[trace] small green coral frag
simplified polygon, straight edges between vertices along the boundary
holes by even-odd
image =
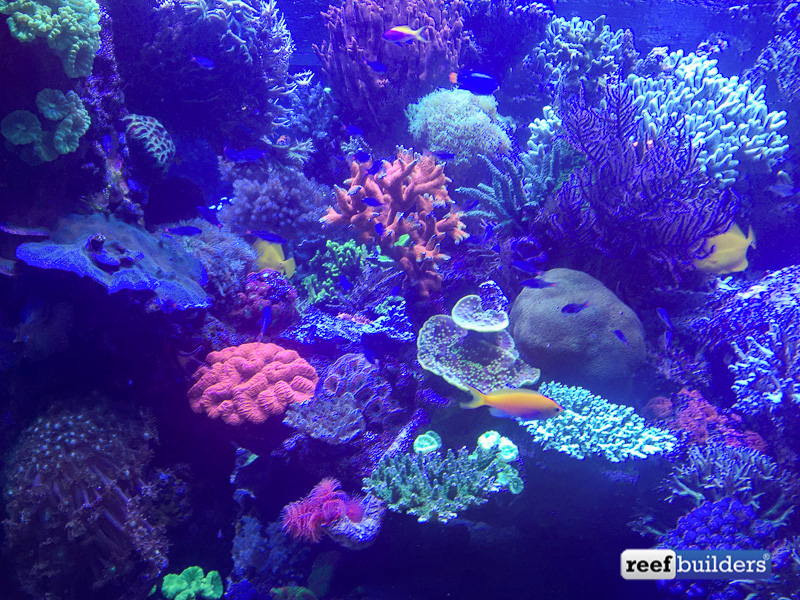
[[[440,449],[442,445],[441,437],[433,431],[428,431],[416,437],[413,444],[413,449],[414,453],[423,455]]]
[[[463,297],[457,302],[452,311],[452,318],[456,325],[465,329],[481,332],[493,332],[503,330],[507,328],[509,324],[509,320],[507,312],[499,310],[489,309],[484,310],[481,297],[477,295],[469,295]]]
[[[37,142],[42,138],[42,129],[41,124],[36,115],[26,110],[16,110],[5,116],[0,123],[0,130],[9,143],[16,145],[25,145]]]
[[[684,115],[686,131],[694,148],[698,149],[698,161],[703,171],[723,187],[732,185],[739,176],[739,169],[744,168],[763,172],[769,171],[788,149],[788,137],[778,133],[786,124],[786,112],[778,111],[768,112],[764,95],[765,86],[755,87],[749,80],[722,76],[716,67],[717,61],[679,50],[669,54],[668,60],[672,68],[672,77],[654,79],[632,75],[628,76],[628,82],[633,88],[637,110],[641,112],[643,133],[652,138],[660,135],[668,119],[675,113]]]
[[[444,454],[439,451],[422,454],[403,454],[391,456],[384,456],[369,476],[364,479],[363,489],[381,499],[395,512],[405,512],[416,517],[421,522],[436,520],[446,523],[467,507],[487,503],[489,494],[501,491],[510,491],[517,494],[522,491],[524,484],[515,466],[501,459],[498,445],[487,449],[480,445],[471,453],[464,447],[457,451],[449,450]]]
[[[583,459],[590,455],[599,455],[612,462],[620,462],[633,458],[642,458],[671,451],[678,440],[670,433],[661,429],[647,426],[645,420],[634,412],[632,407],[613,404],[583,388],[566,386],[556,383],[546,383],[540,387],[539,392],[557,402],[565,409],[558,417],[544,421],[519,421],[545,449],[554,449],[578,459]]]
[[[7,21],[11,34],[22,42],[29,42],[38,37],[47,37],[48,46],[59,56],[68,77],[88,77],[92,71],[94,56],[100,47],[100,10],[96,0],[17,0],[10,2],[6,0],[0,0],[0,12],[9,16]]]
[[[508,153],[511,145],[510,139],[502,127],[502,117],[497,114],[497,103],[493,96],[475,95],[466,90],[448,90],[440,89],[423,97],[418,103],[410,105],[405,112],[410,122],[409,131],[417,141],[425,140],[432,152],[449,152],[455,155],[454,164],[471,162],[472,157],[478,154],[483,154],[491,156]]]
[[[539,370],[527,364],[521,359],[511,336],[504,330],[489,332],[472,331],[459,326],[449,315],[435,315],[426,321],[418,335],[417,342],[417,359],[423,368],[443,377],[447,382],[465,391],[471,386],[485,393],[508,387],[516,388],[537,383],[539,376]]]
[[[205,577],[201,566],[192,566],[184,570],[180,575],[170,574],[163,579],[161,591],[163,596],[169,600],[194,600],[201,598],[208,600],[219,600],[223,593],[223,586],[219,573],[211,570]]]

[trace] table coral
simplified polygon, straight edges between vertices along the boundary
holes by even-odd
[[[228,424],[239,425],[245,422],[262,423],[272,416],[281,417],[289,404],[305,401],[312,397],[319,378],[314,368],[294,351],[284,349],[277,345],[254,342],[210,353],[206,359],[208,366],[202,366],[193,374],[196,382],[188,393],[190,404],[195,412],[206,412],[211,418],[220,418]]]
[[[635,413],[632,407],[613,404],[583,388],[565,386],[554,382],[543,384],[538,391],[558,403],[565,409],[558,417],[543,421],[520,421],[537,442],[549,449],[554,449],[581,460],[591,455],[598,455],[612,462],[621,462],[635,458],[641,458],[670,452],[678,441],[669,431],[647,425],[644,419]]]
[[[441,287],[441,277],[437,271],[438,265],[450,257],[441,250],[441,243],[446,237],[458,244],[469,237],[460,219],[461,215],[448,195],[446,185],[449,180],[444,174],[442,165],[438,165],[432,156],[423,156],[400,149],[394,162],[383,161],[381,172],[376,175],[369,174],[373,162],[351,162],[351,178],[345,181],[346,188],[336,188],[336,207],[329,207],[328,212],[321,220],[326,225],[349,225],[360,231],[359,241],[380,245],[382,253],[398,263],[411,281],[418,284],[420,295],[426,297]],[[364,201],[367,197],[379,201],[380,206],[372,206]],[[437,214],[436,209],[441,209],[442,217]]]
[[[150,292],[153,303],[164,312],[207,307],[211,303],[201,285],[206,283],[205,274],[199,262],[184,252],[175,241],[165,237],[157,238],[141,228],[128,224],[113,217],[94,214],[90,215],[72,215],[61,220],[48,241],[24,243],[17,247],[15,256],[29,265],[45,269],[59,269],[88,277],[104,286],[111,293],[126,290]]]

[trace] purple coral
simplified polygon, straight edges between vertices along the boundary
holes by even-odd
[[[17,567],[27,591],[35,596],[61,598],[67,589],[82,588],[86,590],[111,585],[140,586],[159,574],[166,565],[167,540],[162,529],[151,519],[153,487],[146,483],[144,471],[151,457],[150,445],[156,434],[148,422],[123,418],[99,408],[89,410],[52,411],[38,419],[24,431],[9,456],[4,494],[8,501],[9,520],[5,522],[8,543],[17,561]]]
[[[705,243],[707,239],[726,230],[738,206],[738,199],[729,191],[721,192],[700,176],[696,149],[691,146],[681,122],[672,122],[663,129],[669,133],[658,138],[635,140],[637,127],[631,89],[624,85],[608,85],[606,92],[606,109],[588,107],[582,96],[569,101],[561,116],[566,138],[573,148],[585,156],[586,165],[572,174],[558,192],[555,208],[549,214],[550,232],[558,247],[583,269],[609,284],[620,282],[632,293],[657,286],[676,286],[694,269],[694,261],[706,257]]]
[[[271,312],[271,320],[265,333],[270,334],[282,331],[293,324],[298,317],[298,312],[295,305],[297,298],[297,292],[287,279],[278,272],[272,269],[265,269],[259,272],[249,273],[245,279],[244,290],[238,294],[238,306],[233,313],[233,318],[245,328],[257,331],[260,325],[264,309],[268,308]]]

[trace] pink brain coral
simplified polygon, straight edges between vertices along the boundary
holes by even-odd
[[[197,413],[205,411],[211,418],[220,418],[228,424],[239,425],[246,421],[257,423],[265,422],[272,415],[282,416],[289,404],[306,401],[313,396],[318,380],[316,370],[295,352],[271,343],[250,343],[209,353],[206,360],[207,366],[200,367],[195,373],[196,382],[188,394],[191,407]]]

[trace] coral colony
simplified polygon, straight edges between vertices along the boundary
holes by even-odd
[[[3,59],[0,63],[0,413],[1,598],[11,600],[331,600],[476,598],[786,600],[800,597],[800,244],[800,163],[797,150],[800,86],[800,5],[790,0],[613,2],[589,6],[570,0],[0,0]],[[625,551],[706,553],[755,552],[771,567],[764,578],[683,578],[630,583],[620,575],[619,556]]]

